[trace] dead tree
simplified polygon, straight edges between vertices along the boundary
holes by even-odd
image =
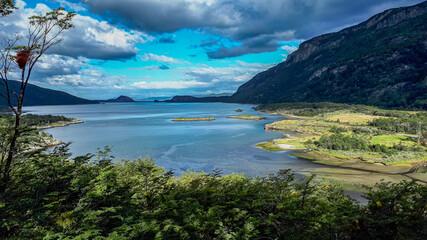
[[[18,36],[14,36],[3,41],[0,58],[0,72],[1,84],[5,89],[5,94],[1,94],[0,97],[4,98],[15,116],[12,136],[8,145],[7,156],[0,166],[0,193],[4,192],[7,187],[10,177],[11,167],[14,159],[18,153],[16,144],[20,134],[20,124],[26,89],[35,65],[42,56],[53,46],[60,42],[59,36],[66,30],[72,28],[71,20],[75,16],[75,12],[66,12],[63,8],[59,8],[40,16],[34,16],[30,17],[28,31],[28,35],[24,37]],[[11,89],[9,80],[9,76],[12,71],[20,72],[20,85],[19,90]],[[19,46],[16,45],[24,42],[25,45]]]

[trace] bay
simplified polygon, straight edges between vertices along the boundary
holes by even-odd
[[[268,140],[281,137],[281,132],[265,131],[263,125],[283,119],[283,117],[275,115],[262,114],[252,109],[254,105],[215,103],[170,103],[136,102],[134,103],[112,103],[89,105],[33,106],[23,108],[26,113],[61,115],[82,120],[85,123],[44,130],[63,142],[71,142],[70,151],[75,156],[96,152],[97,148],[112,146],[112,154],[118,159],[130,159],[150,157],[154,159],[158,165],[174,172],[178,175],[188,169],[209,172],[216,169],[221,169],[223,174],[242,173],[246,176],[264,176],[268,174],[275,173],[280,169],[289,169],[299,170],[317,166],[309,161],[290,156],[291,151],[270,152],[257,148],[255,144]],[[177,117],[215,117],[215,121],[176,122],[170,120]],[[225,117],[246,114],[265,117],[265,120],[259,121],[232,119]],[[235,109],[243,109],[243,113],[236,113]]]

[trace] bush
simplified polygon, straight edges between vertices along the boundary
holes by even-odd
[[[342,133],[347,132],[347,129],[342,127],[333,126],[333,127],[329,129],[330,132],[335,133]]]
[[[314,141],[316,146],[328,149],[337,150],[369,150],[369,146],[367,142],[368,141],[363,140],[363,139],[346,135],[340,134],[333,134],[329,136],[324,135],[318,140],[320,141]]]
[[[366,196],[369,201],[366,206],[359,205],[338,187],[313,182],[313,176],[297,179],[291,170],[281,170],[276,174],[261,178],[250,178],[235,174],[223,176],[217,171],[208,174],[188,170],[179,178],[159,167],[150,159],[125,160],[114,162],[108,148],[97,153],[73,158],[67,152],[67,145],[50,152],[33,154],[21,159],[13,168],[12,183],[0,199],[0,237],[14,239],[263,239],[424,239],[426,186],[410,182],[404,182],[397,184],[381,183],[369,190]]]
[[[375,119],[368,124],[370,125],[386,131],[397,132],[407,133],[412,134],[421,134],[427,130],[427,113],[423,112],[409,116],[410,117],[396,119],[392,118],[381,118]]]

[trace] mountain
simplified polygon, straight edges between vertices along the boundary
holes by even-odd
[[[288,56],[286,61],[264,72],[260,73],[248,82],[242,85],[232,97],[230,101],[247,103],[310,102],[324,101],[373,105],[384,107],[415,107],[426,108],[427,104],[427,1],[414,6],[388,10],[371,18],[363,23],[343,30],[339,32],[323,35],[302,43],[297,51]]]
[[[24,106],[47,105],[62,105],[85,104],[91,104],[98,103],[98,101],[94,101],[81,98],[72,95],[65,92],[39,87],[32,84],[28,84],[25,95]],[[18,81],[13,81],[9,80],[9,85],[12,90],[19,93],[20,84],[22,84]],[[0,98],[0,106],[7,106],[6,99]],[[0,93],[4,95],[6,91],[4,87],[0,85]],[[16,106],[16,99],[12,98],[12,103]]]
[[[391,9],[372,17],[368,20],[355,26],[344,29],[338,32],[322,35],[302,43],[298,50],[289,55],[286,61],[258,74],[239,88],[235,94],[225,100],[227,102],[262,104],[286,102],[330,102],[373,105],[388,108],[415,108],[427,109],[427,1],[414,6]],[[225,101],[221,98],[211,101]]]
[[[114,99],[110,99],[105,101],[106,102],[134,102],[136,101],[131,98],[130,97],[121,95],[122,96],[117,97],[119,98]]]

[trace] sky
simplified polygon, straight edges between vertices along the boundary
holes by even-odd
[[[0,18],[0,39],[15,33],[26,37],[29,17],[43,14],[59,7],[64,7],[66,11],[73,11],[77,13],[73,20],[74,28],[68,30],[59,37],[63,40],[49,50],[40,60],[34,70],[30,82],[39,86],[64,91],[77,96],[89,99],[108,99],[124,95],[137,99],[145,99],[167,97],[178,95],[206,96],[213,95],[231,95],[241,85],[257,74],[286,60],[287,56],[296,50],[301,42],[325,33],[334,32],[361,22],[378,13],[391,8],[414,5],[422,0],[359,0],[355,1],[343,0],[39,0],[16,0],[17,10],[11,15]],[[17,73],[11,73],[11,78],[19,77]]]

